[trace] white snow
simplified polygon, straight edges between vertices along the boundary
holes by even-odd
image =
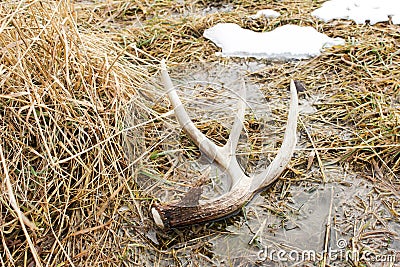
[[[259,10],[255,15],[251,15],[250,18],[255,19],[262,18],[260,17],[271,18],[276,18],[280,16],[280,13],[276,11],[269,9],[265,9],[263,10]]]
[[[221,56],[226,57],[245,57],[264,58],[284,60],[287,59],[299,59],[308,58],[320,55],[321,51],[324,47],[330,47],[336,45],[340,45],[344,44],[344,40],[340,38],[331,38],[319,32],[311,27],[303,27],[295,25],[285,25],[277,28],[269,32],[256,32],[246,29],[241,28],[239,25],[231,23],[220,23],[206,30],[205,29],[203,36],[208,39],[214,42],[218,47],[222,48]]]
[[[392,19],[393,24],[400,24],[400,0],[331,0],[323,3],[321,7],[312,12],[312,15],[326,22],[336,19],[349,19],[354,21],[358,24],[364,24],[368,19],[372,25],[378,22],[388,21],[390,15]]]
[[[395,24],[400,24],[400,14],[396,14],[398,15],[393,15],[392,18],[392,23]]]

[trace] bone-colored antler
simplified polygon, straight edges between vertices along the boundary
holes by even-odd
[[[174,109],[175,115],[179,123],[187,134],[205,155],[215,162],[220,168],[224,170],[231,179],[231,186],[228,192],[214,199],[199,201],[199,188],[194,188],[188,192],[184,198],[178,202],[172,203],[157,203],[151,209],[154,220],[159,227],[177,227],[219,219],[233,214],[237,211],[253,198],[254,195],[276,180],[286,167],[292,156],[296,143],[296,132],[298,112],[298,102],[296,86],[292,80],[290,83],[290,92],[291,96],[290,107],[287,124],[282,145],[276,157],[265,171],[257,175],[247,175],[240,166],[236,158],[235,152],[243,125],[245,110],[245,105],[244,98],[245,90],[244,85],[240,94],[240,98],[238,102],[238,113],[233,125],[232,130],[227,143],[223,147],[219,147],[198,130],[191,120],[179,98],[168,73],[164,59],[161,63],[161,78],[170,100]]]

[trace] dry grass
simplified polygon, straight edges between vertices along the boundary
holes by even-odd
[[[119,194],[132,190],[134,199],[138,193],[133,188],[132,172],[124,158],[121,137],[123,126],[123,106],[131,99],[136,97],[136,91],[149,75],[145,69],[129,62],[121,57],[122,50],[114,45],[110,37],[102,33],[78,28],[73,7],[65,1],[53,2],[35,2],[28,3],[1,3],[0,59],[1,87],[0,97],[1,145],[6,163],[1,172],[2,182],[6,179],[4,175],[8,173],[19,208],[38,229],[28,229],[28,234],[24,234],[14,208],[10,204],[6,189],[1,192],[1,265],[6,266],[34,265],[33,256],[37,256],[43,265],[55,266],[68,265],[109,265],[119,261],[121,245],[118,240],[116,212],[121,205]],[[28,237],[33,241],[34,247],[28,247]]]
[[[263,85],[262,91],[271,99],[285,98],[285,89],[290,77],[303,81],[307,89],[302,98],[316,97],[317,113],[302,115],[299,127],[301,148],[280,181],[269,190],[266,199],[270,201],[273,212],[286,216],[289,211],[283,192],[296,183],[321,183],[325,180],[323,163],[336,162],[349,164],[361,177],[374,182],[374,190],[396,219],[400,213],[400,145],[400,55],[398,27],[385,23],[374,26],[360,26],[346,21],[321,24],[308,14],[323,1],[277,1],[268,4],[263,1],[242,1],[228,2],[194,1],[190,3],[166,1],[109,1],[98,3],[59,1],[32,1],[0,4],[0,150],[2,189],[0,196],[0,262],[2,266],[132,266],[141,266],[242,264],[246,261],[220,263],[213,255],[211,239],[227,233],[226,226],[245,222],[241,216],[214,223],[167,232],[157,231],[147,212],[154,198],[136,183],[145,174],[154,178],[165,177],[174,167],[174,158],[167,154],[158,156],[161,146],[154,145],[167,136],[161,125],[171,125],[173,120],[162,113],[170,109],[167,102],[158,102],[161,95],[152,75],[156,73],[158,60],[164,57],[175,63],[219,60],[213,55],[219,49],[200,36],[205,29],[219,22],[235,22],[244,27],[259,31],[269,30],[285,24],[311,25],[333,37],[349,37],[348,45],[331,49],[316,59],[287,63],[266,64],[264,68],[248,76]],[[262,8],[272,8],[283,13],[282,17],[272,20],[250,20],[247,16]],[[317,177],[309,175],[310,151],[318,151],[313,164],[322,168]],[[212,121],[201,125],[212,136],[224,128]],[[230,12],[202,14],[204,8],[212,6],[217,8],[226,5]],[[277,120],[284,122],[286,105],[271,110]],[[131,142],[128,148],[130,160],[125,157],[124,134]],[[197,155],[196,148],[179,147],[189,151],[188,158]],[[353,240],[361,240],[369,235],[360,230]],[[393,238],[393,234],[389,232],[378,239]],[[363,231],[375,230],[363,225]],[[362,249],[361,242],[352,247]],[[127,119],[132,128],[127,130]],[[150,108],[155,101],[159,106]]]

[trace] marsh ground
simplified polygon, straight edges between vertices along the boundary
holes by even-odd
[[[0,261],[3,266],[65,266],[170,266],[287,266],[286,262],[264,259],[266,250],[299,251],[312,250],[320,253],[317,258],[296,260],[298,265],[355,266],[394,266],[392,257],[380,264],[369,258],[356,258],[367,251],[384,256],[397,255],[395,262],[399,264],[400,162],[399,26],[384,22],[372,26],[343,21],[321,23],[309,14],[324,1],[21,1],[0,3],[0,127],[1,169],[2,187],[0,210],[1,238]],[[229,77],[232,84],[242,76],[260,92],[260,101],[269,105],[267,122],[248,117],[249,140],[255,141],[247,154],[250,167],[269,162],[279,145],[287,109],[287,87],[290,79],[300,80],[307,90],[301,94],[302,111],[298,127],[299,141],[295,156],[279,181],[257,197],[239,215],[217,222],[168,231],[156,229],[149,213],[149,207],[161,195],[143,181],[143,176],[161,181],[172,174],[184,181],[179,162],[194,159],[200,154],[183,135],[171,143],[164,129],[174,129],[173,116],[164,115],[170,109],[158,81],[158,63],[165,57],[177,82],[193,79],[193,73],[207,73],[215,67],[204,79],[226,80],[225,69],[237,68],[240,76]],[[310,25],[332,37],[344,37],[346,45],[329,49],[317,58],[290,62],[221,59],[214,55],[219,49],[202,37],[202,31],[219,22],[233,22],[251,30],[266,31],[285,24]],[[199,119],[199,127],[216,140],[224,142],[226,127],[214,119]],[[248,18],[264,7],[281,12],[282,16],[271,20]],[[331,258],[323,251],[327,248],[344,250],[349,257]],[[260,146],[260,129],[272,132],[265,146]],[[195,112],[201,98],[185,97]],[[204,112],[216,117],[224,115],[212,107]],[[161,153],[166,149],[180,153]],[[201,94],[208,101],[211,95]]]

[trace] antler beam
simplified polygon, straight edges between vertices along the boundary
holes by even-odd
[[[201,188],[192,188],[180,201],[172,203],[160,203],[154,204],[151,210],[154,220],[159,227],[178,227],[220,219],[233,214],[238,211],[252,199],[256,193],[262,190],[276,180],[287,166],[293,154],[296,143],[296,134],[298,111],[298,100],[296,87],[293,81],[290,82],[290,90],[291,98],[287,124],[282,145],[275,158],[266,170],[257,175],[247,175],[242,169],[237,161],[235,153],[241,131],[242,131],[245,112],[245,104],[244,100],[245,88],[243,87],[240,93],[237,116],[233,124],[231,133],[227,143],[222,147],[218,146],[197,129],[187,113],[172,83],[164,59],[161,63],[161,79],[174,109],[175,115],[180,125],[186,133],[206,156],[212,160],[224,171],[231,180],[231,189],[226,193],[213,199],[207,200],[198,200],[201,193]]]

